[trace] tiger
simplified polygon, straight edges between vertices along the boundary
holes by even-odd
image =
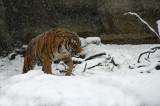
[[[31,41],[28,46],[26,50],[26,54],[24,60],[23,70],[22,72],[23,74],[26,73],[34,68],[36,64],[40,63],[38,62],[42,63],[42,70],[47,74],[53,74],[52,71],[51,66],[52,62],[59,60],[63,60],[66,65],[67,67],[68,65],[67,73],[64,75],[69,76],[72,74],[73,66],[72,56],[79,56],[82,50],[81,46],[81,42],[78,35],[74,32],[61,28],[52,28],[54,29],[50,29],[49,31],[39,35],[33,39]]]

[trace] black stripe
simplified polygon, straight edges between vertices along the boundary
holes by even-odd
[[[30,61],[29,59],[29,65],[28,63],[29,67],[29,71],[30,70],[31,58],[31,46],[30,48],[30,56],[29,54],[30,58],[29,56]]]
[[[50,46],[51,51],[52,55],[52,58],[54,58],[54,57],[51,45]]]
[[[40,43],[40,36],[38,40],[38,46],[39,44],[38,48],[38,52],[39,51]]]
[[[46,39],[46,48],[48,56],[51,60],[53,59],[49,56],[49,52],[47,47],[48,41],[48,39],[51,33],[49,33]]]
[[[26,73],[26,66],[23,71],[23,73]]]
[[[26,62],[27,66],[28,67],[29,60],[29,56],[28,55],[29,48],[27,48],[26,57],[27,55],[27,64]]]
[[[41,56],[38,56],[38,61],[42,62],[42,60]]]
[[[67,44],[68,40],[65,42],[65,49],[69,50],[68,49]]]
[[[60,53],[61,45],[59,45],[58,48],[58,53]]]
[[[60,53],[60,50],[62,46],[61,46],[63,42],[62,40],[58,46],[58,53]]]
[[[69,41],[68,46],[70,51],[70,47],[69,47],[71,43],[71,41]]]
[[[50,47],[52,55],[52,58],[54,58],[53,51],[52,46],[51,48],[52,44],[51,43]],[[55,38],[55,36],[53,39],[54,42]],[[52,43],[53,43],[53,42],[52,41]]]
[[[28,70],[30,70],[30,60],[31,52],[31,48],[29,44],[29,47],[27,51],[28,51],[27,54],[27,62]]]
[[[54,57],[51,45],[50,46],[52,57],[53,59]]]
[[[66,48],[68,52],[70,50],[68,45],[69,43],[68,44],[69,40],[69,38],[65,43],[65,50]]]

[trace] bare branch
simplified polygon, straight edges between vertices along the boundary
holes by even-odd
[[[144,20],[136,13],[132,12],[128,12],[128,13],[123,14],[126,15],[132,15],[136,16],[139,20],[149,28],[160,40],[160,36],[149,24]]]
[[[140,63],[140,59],[142,56],[143,55],[149,53],[150,56],[150,53],[152,53],[156,52],[157,49],[153,49],[153,51],[148,51],[141,53],[139,57],[137,62]],[[149,56],[147,57],[149,58]]]
[[[97,53],[90,56],[84,59],[79,59],[81,58],[77,59],[79,58],[73,58],[72,56],[73,63],[76,64],[81,64],[82,62],[90,60],[100,56],[106,55],[106,53],[104,52],[100,53]]]
[[[114,66],[118,66],[120,64],[116,64],[113,58],[112,57],[111,62]]]
[[[71,75],[75,76],[75,74],[71,73]]]
[[[160,49],[160,47],[159,46],[151,48],[151,50],[158,49]]]
[[[105,53],[97,53],[99,54],[95,54],[91,56],[90,56],[83,61],[87,61],[100,56],[105,55],[107,54]]]
[[[102,63],[99,63],[91,67],[87,68],[88,69],[95,68],[93,67],[99,66],[103,66]]]
[[[87,64],[86,62],[83,72],[87,71],[86,70]]]

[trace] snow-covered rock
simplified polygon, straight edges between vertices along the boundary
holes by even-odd
[[[88,46],[90,44],[97,44],[97,45],[101,44],[101,39],[98,37],[87,37],[86,39],[82,38],[80,38],[82,44],[82,48]]]

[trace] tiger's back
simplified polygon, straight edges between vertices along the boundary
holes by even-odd
[[[73,67],[73,63],[71,58],[71,54],[77,54],[81,52],[81,43],[78,36],[74,33],[64,29],[58,28],[54,29],[52,29],[38,36],[31,41],[26,51],[26,55],[24,61],[23,73],[25,73],[34,68],[35,64],[39,62],[43,64],[43,69],[45,73],[52,74],[51,67],[52,60],[53,61],[57,61],[55,60],[61,59],[65,62],[68,67],[68,71],[66,75],[70,75],[72,71]]]

